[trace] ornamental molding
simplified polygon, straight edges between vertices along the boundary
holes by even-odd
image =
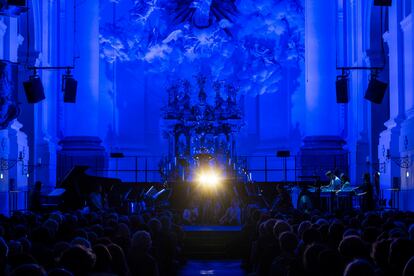
[[[410,27],[411,29],[412,23],[412,16],[411,14],[409,15],[403,19],[400,23],[401,28],[404,33],[409,30]]]
[[[0,19],[0,39],[1,37],[2,39],[5,34],[7,30],[7,26],[2,19],[1,21]]]
[[[390,45],[391,37],[390,33],[388,32],[390,31],[386,31],[386,33],[385,31],[383,35],[382,38],[383,36],[383,41],[389,45]]]

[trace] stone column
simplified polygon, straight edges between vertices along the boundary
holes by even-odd
[[[402,10],[401,5],[394,5],[389,8],[389,31],[383,35],[384,41],[388,44],[389,52],[389,72],[390,114],[390,118],[384,124],[387,129],[380,134],[378,150],[378,154],[380,165],[380,184],[386,199],[390,198],[391,194],[389,189],[393,187],[393,183],[398,184],[401,180],[401,173],[400,168],[396,162],[391,159],[400,156],[400,144],[401,124],[404,119],[404,104],[405,100],[404,89],[404,70],[403,66],[405,58],[403,44],[403,34],[400,25]]]
[[[9,157],[9,148],[8,131],[9,130],[5,129],[0,131],[0,214],[9,215],[9,208],[8,191],[9,169],[8,171]]]
[[[405,119],[401,123],[401,131],[399,139],[399,149],[400,157],[408,158],[408,162],[402,165],[400,170],[401,176],[401,185],[402,193],[401,208],[407,210],[414,210],[414,203],[412,199],[414,195],[414,179],[413,175],[414,171],[414,96],[413,92],[414,86],[414,81],[412,77],[414,73],[414,59],[413,52],[414,48],[413,43],[413,17],[412,12],[400,22],[401,28],[403,32],[403,45],[404,65],[403,70],[404,82],[404,95],[405,103],[404,107],[405,113]]]
[[[336,42],[335,38],[336,28],[336,2],[327,0],[323,1],[306,0],[305,5],[305,42],[306,98],[306,130],[302,148],[299,155],[302,168],[302,174],[307,175],[312,174],[323,175],[323,170],[332,169],[342,164],[347,164],[347,157],[346,153],[343,149],[344,141],[339,135],[341,122],[339,113],[340,109],[336,101],[335,87],[336,75]],[[337,162],[332,159],[332,155],[338,155]],[[315,168],[315,164],[321,165]]]
[[[72,167],[78,165],[88,165],[92,171],[106,169],[105,151],[101,144],[102,140],[99,136],[99,58],[99,1],[86,1],[72,0],[66,2],[66,16],[63,29],[70,30],[75,20],[75,26],[73,31],[74,35],[64,35],[63,40],[68,44],[74,46],[68,48],[73,51],[66,52],[66,46],[62,44],[60,50],[65,56],[62,60],[68,62],[75,58],[75,68],[73,72],[74,77],[78,82],[76,104],[63,103],[62,107],[63,109],[62,132],[64,136],[59,143],[62,148],[58,153],[58,173],[57,177],[59,183],[66,172]],[[73,3],[76,7],[76,13],[74,14],[70,7],[73,9]]]
[[[33,155],[31,162],[35,168],[32,182],[41,181],[43,192],[47,192],[54,188],[56,184],[56,159],[58,127],[58,103],[60,98],[61,90],[60,72],[57,70],[38,70],[41,75],[46,99],[34,106],[35,120],[34,148]],[[36,37],[41,43],[39,43],[39,50],[42,54],[39,60],[41,66],[46,67],[59,65],[58,58],[58,43],[59,39],[58,34],[59,28],[58,19],[59,15],[58,5],[58,1],[52,0],[42,0],[39,9],[32,9],[39,12],[35,17],[39,17],[39,24],[34,26],[43,35]]]
[[[7,114],[15,104],[17,92],[16,91],[18,85],[16,76],[13,74],[18,70],[10,69],[4,69],[5,78],[1,92],[2,96],[5,101],[1,107],[2,119],[6,119],[6,124],[1,127],[8,127],[0,131],[0,157],[1,161],[0,168],[0,213],[8,215],[11,210],[18,209],[24,209],[26,202],[24,197],[24,193],[27,189],[27,176],[29,153],[26,134],[21,131],[22,124],[12,117],[7,118]],[[18,48],[22,41],[22,37],[18,32],[18,17],[2,17],[0,23],[0,53],[1,59],[12,62],[18,62]],[[13,194],[10,198],[11,192],[12,190]],[[15,191],[23,191],[21,192],[14,192]]]
[[[0,59],[4,59],[4,37],[6,33],[7,29],[7,25],[4,23],[4,19],[1,15],[0,20]]]
[[[14,209],[26,209],[26,203],[24,194],[27,189],[28,177],[32,171],[32,167],[28,164],[29,158],[29,150],[27,140],[27,135],[19,130],[24,126],[15,120],[8,129],[0,130],[0,200],[0,213],[7,215]]]
[[[98,107],[99,101],[99,1],[75,1],[76,8],[75,21],[76,23],[74,41],[70,41],[71,37],[66,38],[68,43],[74,44],[74,53],[66,53],[64,44],[61,48],[62,53],[73,57],[75,54],[75,68],[73,72],[75,78],[78,82],[76,104],[65,104],[64,107],[65,112],[64,117],[65,117],[64,136],[80,135],[85,136],[94,136],[98,135],[98,118],[99,111]],[[67,24],[72,23],[69,18]]]
[[[101,170],[107,167],[106,160],[105,148],[101,145],[102,141],[98,138],[94,136],[67,136],[59,142],[61,149],[58,153],[58,163],[57,180],[59,184],[74,166],[87,166],[92,169],[88,172],[92,175],[104,176],[104,172]]]
[[[308,136],[331,135],[338,135],[340,131],[339,128],[339,109],[336,100],[335,88],[336,74],[336,42],[335,38],[336,14],[336,6],[335,1],[326,0],[322,1],[307,0],[305,4],[305,42],[306,98],[307,118],[306,133]]]

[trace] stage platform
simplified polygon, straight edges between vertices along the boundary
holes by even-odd
[[[244,276],[248,274],[241,268],[241,260],[190,260],[180,271],[178,275],[181,276],[191,276],[204,275],[225,276]]]
[[[185,234],[184,247],[184,253],[187,258],[192,259],[240,259],[242,250],[241,236],[241,226],[231,226],[209,225],[193,225],[191,226],[183,226]]]

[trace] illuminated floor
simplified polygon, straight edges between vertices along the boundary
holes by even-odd
[[[180,276],[203,275],[207,275],[230,276],[243,276],[247,274],[240,268],[240,260],[222,260],[224,261],[218,260],[189,260],[180,272],[179,274]]]
[[[209,225],[195,225],[193,226],[183,226],[184,231],[187,232],[200,232],[198,231],[205,232],[212,232],[217,231],[226,232],[230,232],[241,231],[241,226],[229,226]]]

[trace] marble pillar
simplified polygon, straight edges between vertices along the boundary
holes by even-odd
[[[347,155],[345,150],[343,150],[344,140],[339,136],[342,130],[340,128],[341,124],[340,109],[336,101],[335,87],[336,73],[336,40],[334,35],[336,31],[336,5],[335,1],[317,1],[307,0],[305,4],[305,43],[306,97],[306,135],[303,141],[303,145],[299,153],[299,157],[303,175],[318,175],[323,176],[325,170],[332,170],[336,168],[340,165],[342,171],[347,169]],[[321,164],[315,169],[315,164]]]
[[[76,104],[63,103],[61,107],[64,111],[62,115],[61,126],[61,131],[63,135],[59,143],[61,148],[58,152],[57,159],[58,166],[57,171],[57,182],[60,183],[63,177],[73,166],[80,165],[86,165],[90,167],[92,172],[101,171],[106,168],[105,150],[101,145],[102,140],[99,136],[99,126],[100,122],[99,111],[99,104],[100,102],[99,91],[99,1],[79,1],[72,0],[65,3],[66,6],[70,6],[75,1],[76,10],[75,14],[68,10],[64,19],[62,30],[69,30],[75,21],[75,24],[72,36],[64,35],[63,40],[70,45],[69,49],[74,50],[69,52],[65,52],[65,45],[59,45],[64,57],[60,58],[67,62],[73,59],[75,68],[73,71],[74,78],[78,81]]]
[[[60,183],[64,180],[64,178],[74,166],[87,166],[90,168],[89,173],[90,175],[104,176],[105,172],[104,170],[107,166],[107,161],[105,149],[102,145],[102,140],[94,136],[67,136],[59,142],[61,148],[58,153],[58,161],[57,182]]]
[[[380,135],[379,139],[378,154],[380,166],[380,183],[384,197],[388,202],[391,197],[391,193],[390,188],[401,182],[401,172],[397,162],[392,161],[400,156],[400,146],[401,124],[405,118],[404,109],[405,96],[404,93],[404,59],[403,36],[402,30],[400,26],[402,11],[402,7],[398,5],[394,5],[389,8],[389,31],[384,34],[383,38],[389,49],[389,81],[390,103],[390,118],[384,124],[386,128]]]
[[[1,95],[2,99],[1,114],[2,124],[0,132],[0,213],[9,215],[12,210],[25,209],[26,206],[25,193],[28,187],[28,183],[27,176],[30,175],[30,168],[28,163],[29,157],[29,149],[27,141],[27,135],[21,130],[23,126],[16,118],[19,108],[17,102],[17,86],[18,86],[16,74],[17,70],[9,62],[8,69],[3,69],[2,76]],[[0,55],[1,59],[13,63],[18,61],[18,49],[24,38],[19,33],[19,21],[17,17],[5,16],[0,18]],[[14,117],[6,116],[12,112],[12,106],[14,109]]]
[[[29,150],[27,140],[27,135],[20,129],[24,126],[16,120],[6,129],[0,130],[0,213],[2,214],[9,215],[12,210],[22,210],[26,209],[26,201],[25,194],[27,191],[28,182],[27,180],[33,170],[33,167],[29,165]]]
[[[414,95],[413,91],[414,87],[414,82],[413,78],[414,70],[413,22],[412,12],[400,22],[403,35],[404,63],[403,67],[404,69],[403,77],[404,75],[404,97],[405,101],[404,106],[405,114],[405,118],[401,123],[401,130],[399,140],[399,145],[400,157],[407,160],[400,166],[401,182],[401,208],[405,210],[414,210],[414,203],[412,199],[414,195],[414,185],[413,181],[414,179],[413,175],[414,171]]]
[[[58,129],[58,103],[60,98],[61,84],[60,78],[61,74],[58,70],[40,70],[45,95],[46,99],[34,106],[35,122],[34,148],[31,163],[36,168],[31,182],[41,181],[43,192],[48,192],[56,186],[56,156],[58,137],[57,139]],[[34,27],[42,30],[42,35],[37,37],[40,42],[39,49],[42,54],[38,61],[43,67],[55,66],[58,62],[58,53],[57,49],[59,41],[58,30],[59,25],[58,15],[58,1],[49,1],[43,0],[38,10],[34,9],[40,13],[35,18],[39,17],[39,24]]]
[[[64,135],[67,136],[94,136],[98,135],[99,105],[99,1],[76,1],[76,12],[74,20],[76,21],[74,40],[67,42],[74,45],[74,51],[71,53],[64,53],[75,58],[75,67],[73,74],[78,83],[76,104],[65,104],[64,107],[65,112],[64,117]],[[61,44],[61,50],[64,51],[65,46]],[[70,24],[69,19],[67,24]]]

